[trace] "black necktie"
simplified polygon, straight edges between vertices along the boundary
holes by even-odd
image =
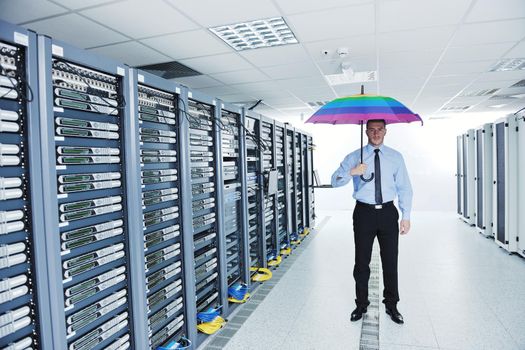
[[[374,161],[375,169],[375,196],[376,204],[382,204],[383,200],[382,201],[381,182],[381,173],[380,166],[379,149],[374,149],[375,155]]]

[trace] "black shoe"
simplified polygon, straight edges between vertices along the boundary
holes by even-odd
[[[403,317],[398,311],[396,306],[392,306],[394,307],[386,307],[386,314],[388,314],[393,321],[398,324],[403,324],[404,322]]]
[[[362,315],[367,312],[367,308],[359,307],[355,307],[357,308],[353,311],[352,311],[350,320],[353,322],[357,321],[362,318]]]

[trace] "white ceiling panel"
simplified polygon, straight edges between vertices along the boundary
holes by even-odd
[[[81,13],[135,39],[137,39],[164,34],[190,30],[199,28],[192,22],[172,7],[160,0],[148,0],[147,7],[141,0],[130,0],[132,1],[121,2],[81,11]]]
[[[523,17],[525,13],[525,1],[521,0],[501,0],[497,1],[491,0],[477,0],[474,6],[466,18],[466,22],[474,22],[507,19]]]
[[[42,0],[37,1],[33,0],[0,0],[0,18],[8,22],[15,24],[36,20],[42,18],[67,12],[67,9],[64,8],[48,1]]]
[[[377,26],[379,32],[388,32],[409,29],[413,29],[436,26],[447,25],[454,25],[459,23],[472,0],[427,0],[423,1],[411,0],[398,0],[396,1],[386,1],[378,2],[378,21]],[[430,7],[433,10],[429,11]]]
[[[256,66],[262,67],[286,64],[308,60],[307,53],[301,45],[294,44],[292,45],[280,46],[241,51],[240,54]]]
[[[376,70],[376,61],[375,57],[359,57],[361,58],[345,59],[341,59],[322,61],[317,61],[316,63],[321,70],[322,74],[338,74],[342,73],[341,65],[343,61],[349,64],[355,72]]]
[[[488,72],[484,73],[479,76],[478,81],[482,82],[485,81],[498,81],[515,80],[516,82],[520,80],[525,79],[525,71],[503,71],[501,72]]]
[[[476,81],[469,85],[464,89],[463,93],[473,93],[489,89],[499,89],[501,90],[496,93],[500,93],[502,89],[503,90],[504,90],[514,84],[515,82],[514,80],[511,80],[507,81]]]
[[[319,86],[306,86],[294,89],[291,93],[302,100],[307,102],[312,101],[323,100],[321,101],[327,100],[331,100],[337,97],[331,87],[326,84]]]
[[[56,39],[61,40],[79,48],[85,48],[113,43],[127,40],[127,38],[88,19],[74,13],[69,14],[31,23],[26,26],[40,33],[48,35]],[[85,35],[85,33],[90,33],[90,35]]]
[[[404,31],[378,34],[378,47],[380,54],[391,52],[410,51],[422,50],[431,51],[440,51],[447,45],[454,31],[454,27],[448,26],[442,27],[427,28],[410,31]]]
[[[522,39],[525,35],[525,19],[518,20],[512,20],[481,23],[466,24],[460,27],[456,35],[451,43],[451,46],[467,46],[501,42],[518,41]]]
[[[161,54],[137,42],[133,41],[91,49],[88,51],[94,52],[109,57],[127,64],[131,66],[137,66],[171,61],[170,57]]]
[[[304,46],[308,51],[314,60],[324,60],[339,59],[340,57],[337,52],[337,48],[346,48],[349,50],[349,54],[345,58],[351,59],[352,57],[367,56],[375,56],[376,52],[375,39],[373,35],[364,35],[362,36],[350,37],[330,40],[326,40],[317,42],[305,43]],[[323,53],[327,49],[328,54]]]
[[[396,69],[392,68],[388,69],[380,69],[378,76],[378,80],[381,86],[394,83],[399,86],[400,84],[404,85],[417,83],[419,85],[423,83],[430,73],[433,67],[428,65],[426,66],[416,66],[411,68],[411,69],[404,66],[403,69]]]
[[[184,77],[170,79],[188,87],[196,89],[208,87],[223,86],[222,83],[206,75],[200,75],[196,76]]]
[[[440,56],[441,52],[439,51],[406,51],[404,52],[396,52],[386,53],[379,56],[379,66],[381,70],[386,69],[405,70],[403,69],[418,66],[432,66],[436,64]]]
[[[282,79],[313,76],[321,74],[320,73],[316,65],[309,60],[308,61],[298,62],[291,64],[279,65],[268,67],[261,67],[261,71],[262,71],[266,74],[273,79]]]
[[[202,26],[207,27],[237,23],[238,22],[253,20],[280,16],[280,13],[273,3],[269,0],[248,1],[242,0],[223,0],[219,1],[213,0],[186,1],[174,0],[167,0],[173,5]]]
[[[320,75],[316,77],[299,78],[285,79],[276,80],[276,83],[280,86],[284,88],[293,90],[297,88],[301,88],[305,86],[323,86],[327,85],[326,80]]]
[[[249,92],[250,94],[254,93],[270,91],[275,91],[280,89],[279,85],[275,82],[273,81],[270,81],[266,82],[262,82],[248,83],[236,84],[234,85],[238,90],[243,91]]]
[[[197,30],[155,37],[153,38],[140,40],[145,44],[176,59],[181,59],[194,57],[214,55],[234,51],[228,45],[207,30]]]
[[[78,10],[78,9],[90,7],[118,1],[120,1],[118,0],[53,0],[53,2],[57,3],[70,9],[74,10]],[[120,0],[121,1],[126,1],[124,0]]]
[[[451,85],[426,85],[419,100],[426,97],[436,96],[440,96],[440,98],[445,98],[449,99],[461,92],[465,88],[465,84],[455,84]]]
[[[331,0],[315,1],[293,0],[275,0],[275,1],[284,13],[288,15],[291,14],[295,14],[307,12],[321,11],[322,10],[340,7],[344,7],[349,5],[356,4],[370,3],[373,0]]]
[[[199,91],[210,96],[211,97],[217,97],[220,95],[237,94],[242,92],[233,87],[229,86],[223,86],[225,85],[221,86],[203,88],[199,88]]]
[[[277,97],[275,98],[269,98],[264,101],[265,104],[271,106],[275,108],[284,108],[296,106],[301,105],[303,105],[303,103],[300,99],[293,97]]]
[[[361,35],[374,33],[375,28],[374,9],[373,3],[329,10],[297,15],[288,16],[289,23],[300,42],[306,42],[336,38]]]
[[[466,74],[462,75],[454,75],[432,76],[427,83],[430,85],[447,85],[462,84],[466,85],[471,83],[481,75],[478,74]]]
[[[525,40],[523,40],[520,42],[505,55],[505,57],[510,58],[521,58],[525,57]]]
[[[264,101],[267,99],[272,99],[286,97],[292,97],[292,95],[287,91],[283,89],[276,89],[274,90],[263,91],[257,92],[251,92],[250,95],[257,99],[261,99]]]
[[[449,63],[442,63],[438,66],[434,72],[434,76],[445,75],[457,75],[473,73],[480,73],[488,71],[496,62],[493,60],[486,60],[482,61],[459,62]]]
[[[495,43],[491,44],[460,47],[449,47],[441,62],[445,63],[454,62],[464,62],[480,60],[495,60],[499,58],[515,45],[515,42],[506,42],[502,43]]]
[[[253,68],[253,66],[251,65],[238,55],[234,53],[229,53],[227,54],[223,54],[211,56],[195,58],[180,60],[179,62],[192,68],[204,74],[208,74],[225,72]]]
[[[257,69],[250,69],[246,70],[214,74],[210,76],[226,84],[233,84],[253,82],[264,81],[270,80],[270,78]]]

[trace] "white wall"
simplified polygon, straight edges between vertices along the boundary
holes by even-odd
[[[456,136],[472,128],[505,116],[505,114],[473,114],[463,113],[447,119],[431,120],[426,120],[423,126],[419,123],[388,125],[384,144],[403,153],[410,176],[414,192],[413,210],[419,210],[456,211]],[[329,183],[331,175],[337,168],[346,155],[360,146],[360,125],[338,125],[306,124],[296,118],[282,118],[281,121],[286,121],[294,126],[312,134],[316,148],[314,152],[314,168],[318,170],[320,178],[323,183]],[[321,210],[330,210],[353,209],[354,203],[352,198],[353,186],[349,184],[341,189],[316,189],[316,207]]]

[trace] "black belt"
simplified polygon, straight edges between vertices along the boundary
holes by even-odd
[[[370,208],[375,209],[382,209],[387,207],[394,206],[394,205],[393,201],[386,202],[381,204],[369,204],[358,201],[356,201],[356,205]]]

